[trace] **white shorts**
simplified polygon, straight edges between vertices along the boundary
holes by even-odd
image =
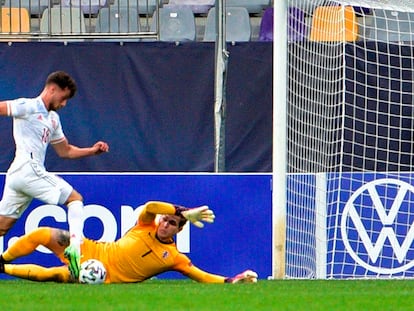
[[[14,218],[19,218],[31,202],[33,197],[47,204],[64,204],[73,190],[72,186],[60,177],[46,171],[44,167],[33,161],[28,161],[16,170],[7,173],[4,188],[3,197],[0,203],[0,215],[6,216]]]

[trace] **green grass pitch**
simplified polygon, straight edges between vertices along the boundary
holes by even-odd
[[[414,310],[414,280],[397,280],[276,280],[270,281],[260,280],[255,284],[201,284],[186,280],[151,280],[141,283],[131,284],[92,285],[40,283],[18,280],[0,280],[0,305],[2,310],[73,310],[77,311],[86,310],[102,311],[109,310],[188,310],[224,311],[261,310],[376,310]]]

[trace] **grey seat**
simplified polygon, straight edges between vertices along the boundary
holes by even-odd
[[[84,14],[96,15],[103,6],[104,8],[107,4],[107,0],[61,0],[61,5],[64,7],[81,7],[82,10]]]
[[[209,9],[215,5],[215,0],[169,0],[168,4],[165,4],[164,7],[166,7],[170,5],[177,6],[177,5],[182,6],[186,6],[190,8],[193,12],[195,14],[204,14],[208,13]]]
[[[26,8],[31,16],[41,16],[45,9],[49,7],[50,0],[5,0],[3,7],[7,7]]]
[[[177,6],[167,6],[159,9],[160,23],[160,41],[175,42],[190,41],[194,41],[196,37],[196,32],[195,19],[193,11],[189,7]],[[151,31],[156,31],[156,25],[157,21],[156,14],[154,14],[154,18],[152,20]]]
[[[246,8],[242,7],[226,7],[226,42],[243,42],[250,41],[251,31],[250,19],[249,14]],[[215,8],[211,8],[209,12],[207,17],[204,36],[203,41],[215,41],[216,35],[216,12]]]
[[[139,32],[140,28],[137,8],[120,8],[112,7],[110,8],[103,8],[100,10],[96,20],[95,33],[120,33]]]
[[[138,10],[138,14],[142,15],[147,14],[152,15],[154,12],[156,8],[157,2],[157,0],[114,0],[114,1],[110,6],[114,8],[134,8]]]
[[[80,8],[53,7],[49,9],[45,9],[42,15],[40,23],[40,31],[44,33],[59,34],[75,34],[84,33],[86,28],[85,20],[82,12]],[[49,30],[49,11],[51,19]]]
[[[243,7],[247,9],[250,14],[259,14],[266,8],[270,6],[270,1],[268,0],[226,0],[226,6],[231,7]]]
[[[368,40],[372,40],[388,42],[409,42],[413,41],[412,34],[414,31],[414,14],[407,12],[400,12],[389,10],[378,9],[374,9],[372,16],[372,25],[365,25],[365,35]]]

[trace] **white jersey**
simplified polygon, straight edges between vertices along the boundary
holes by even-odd
[[[8,114],[13,117],[13,134],[16,146],[15,158],[9,170],[14,170],[18,168],[29,160],[35,161],[44,168],[45,155],[48,145],[60,142],[65,139],[58,114],[54,111],[48,111],[45,106],[40,96],[36,98],[23,98],[7,101]]]

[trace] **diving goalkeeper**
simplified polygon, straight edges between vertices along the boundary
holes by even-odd
[[[100,242],[84,238],[81,247],[81,259],[64,252],[70,241],[69,231],[48,227],[40,227],[21,237],[0,256],[0,271],[9,275],[34,281],[77,282],[79,271],[80,263],[89,259],[97,259],[103,263],[107,271],[105,283],[120,283],[141,282],[166,271],[176,271],[198,282],[211,283],[221,283],[256,282],[258,275],[253,271],[247,270],[233,277],[228,277],[209,273],[196,267],[187,256],[179,252],[174,241],[174,236],[181,231],[188,220],[198,227],[204,227],[204,222],[209,223],[214,222],[214,213],[206,206],[194,208],[187,208],[164,202],[150,201],[144,205],[136,223],[126,234],[116,241],[112,242]],[[40,244],[51,250],[65,265],[49,268],[32,264],[11,264],[10,262],[18,258],[29,254],[35,250]]]

